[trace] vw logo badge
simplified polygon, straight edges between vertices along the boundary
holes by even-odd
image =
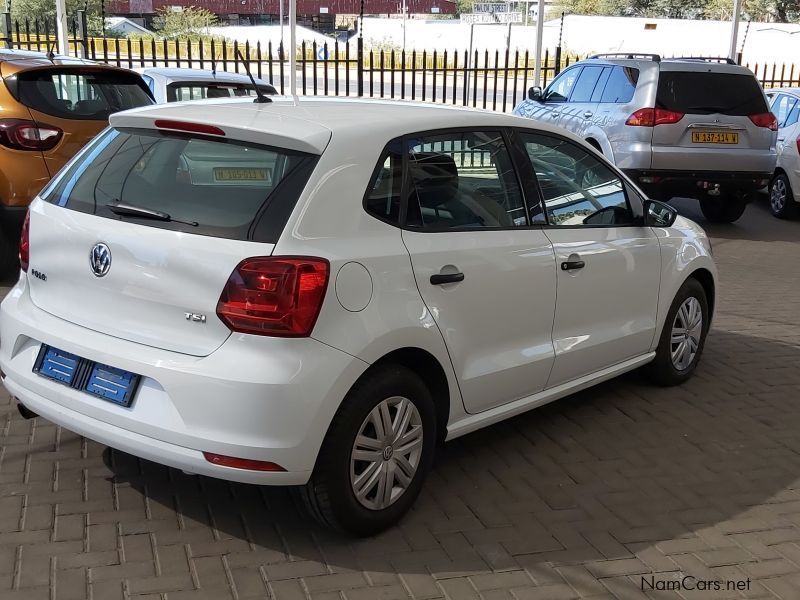
[[[97,243],[92,249],[90,253],[90,264],[93,274],[97,277],[102,277],[106,275],[110,269],[112,257],[111,256],[110,250],[106,244],[102,243]]]

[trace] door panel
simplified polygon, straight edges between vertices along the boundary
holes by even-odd
[[[453,133],[409,139],[407,149],[408,186],[406,227],[402,235],[411,259],[417,286],[447,345],[467,411],[473,414],[544,390],[555,357],[551,338],[556,290],[555,262],[551,243],[541,230],[528,228],[525,207],[509,153],[500,132]]]
[[[613,169],[578,145],[558,137],[524,132],[520,138],[535,170],[549,225],[545,232],[554,249],[557,271],[557,302],[553,327],[554,367],[546,386],[553,387],[646,353],[650,350],[654,339],[661,268],[660,247],[656,237],[650,228],[637,225],[637,215],[641,215],[641,200],[629,197],[625,185]]]
[[[606,228],[550,228],[546,232],[554,247],[558,269],[558,299],[553,330],[553,340],[556,356],[554,367],[547,385],[552,387],[648,352],[652,345],[656,327],[656,315],[660,274],[660,251],[657,239],[648,227],[610,227]],[[582,260],[586,265],[579,270],[567,271],[560,265],[571,260]]]

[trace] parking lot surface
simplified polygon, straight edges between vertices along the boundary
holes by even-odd
[[[709,227],[722,281],[715,322],[696,376],[681,388],[653,388],[636,372],[445,445],[413,511],[397,527],[373,539],[351,540],[315,526],[286,490],[235,484],[182,473],[108,449],[41,419],[23,421],[6,392],[0,392],[0,596],[3,600],[228,599],[266,598],[369,599],[416,598],[554,600],[574,598],[800,598],[800,223],[773,220],[763,198],[737,224]],[[695,204],[678,202],[681,211],[703,223]]]

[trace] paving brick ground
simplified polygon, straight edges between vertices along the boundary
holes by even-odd
[[[556,600],[576,598],[800,598],[800,222],[785,223],[770,218],[763,203],[750,207],[741,224],[711,228],[723,286],[715,324],[697,377],[679,389],[657,389],[633,374],[453,442],[442,453],[414,511],[399,526],[372,540],[352,541],[315,527],[296,507],[286,492],[190,476],[110,450],[42,420],[22,421],[7,394],[0,395],[0,596],[3,600],[228,599],[477,599]],[[720,582],[721,589],[673,591],[680,582],[703,588],[703,581]],[[697,215],[688,202],[681,209]]]

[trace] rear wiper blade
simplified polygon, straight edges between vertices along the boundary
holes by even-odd
[[[124,203],[108,204],[107,208],[119,216],[128,216],[156,220],[166,222],[175,222],[195,227],[199,226],[200,223],[184,221],[172,218],[168,213]]]

